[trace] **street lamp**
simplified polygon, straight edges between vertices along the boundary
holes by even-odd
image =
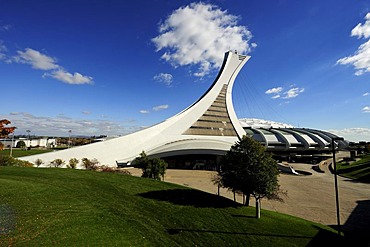
[[[10,151],[10,157],[12,157],[13,148],[14,142],[14,131],[12,134],[11,148]]]
[[[335,142],[333,141],[344,141],[344,138],[340,137],[333,137],[331,140],[332,151],[333,155],[333,161],[332,163],[334,167],[334,172],[335,190],[336,202],[336,206],[337,222],[338,234],[339,236],[341,232],[340,229],[340,218],[339,199],[338,186],[337,175],[337,171],[335,155]]]
[[[31,143],[30,134],[31,130],[26,130],[26,132],[28,132],[29,145],[29,149],[31,147]]]
[[[70,148],[70,143],[71,145],[70,141],[71,135],[72,130],[67,131],[69,132],[69,137],[68,144],[68,148]]]

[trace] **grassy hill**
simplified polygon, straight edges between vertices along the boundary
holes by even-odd
[[[195,246],[314,246],[325,241],[338,242],[343,240],[329,227],[287,215],[262,210],[262,219],[254,218],[255,211],[253,207],[243,207],[225,198],[172,184],[125,175],[81,170],[45,168],[0,167],[0,246]]]
[[[362,155],[361,159],[358,160],[349,164],[343,161],[344,162],[338,162],[337,164],[338,174],[339,174],[344,177],[350,178],[364,183],[370,183],[370,154]]]

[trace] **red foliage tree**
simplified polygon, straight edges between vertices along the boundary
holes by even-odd
[[[16,128],[17,127],[5,127],[5,125],[7,125],[11,123],[10,121],[6,119],[2,119],[1,121],[0,119],[0,138],[6,138],[9,134],[13,133]],[[4,149],[3,148],[3,144],[1,142],[0,144],[0,150]]]

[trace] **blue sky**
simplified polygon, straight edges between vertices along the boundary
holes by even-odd
[[[116,1],[110,0],[36,1],[0,0],[0,74],[1,96],[0,118],[7,118],[17,127],[16,134],[26,134],[27,128],[35,135],[67,136],[70,129],[74,135],[123,135],[160,122],[181,111],[199,98],[213,82],[227,49],[236,50],[251,57],[236,80],[233,95],[236,112],[239,118],[258,118],[291,124],[295,126],[328,130],[353,141],[370,140],[370,2],[349,0],[277,1],[188,1]]]

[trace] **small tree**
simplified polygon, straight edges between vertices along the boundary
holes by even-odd
[[[260,143],[249,137],[245,136],[241,140],[231,147],[231,148],[221,160],[221,168],[218,173],[222,186],[231,190],[234,192],[241,192],[247,197],[245,204],[249,205],[250,194],[254,196],[256,201],[256,217],[260,219],[260,200],[265,197],[269,199],[281,199],[278,194],[279,190],[278,178],[279,172],[277,162],[272,158],[270,154],[266,153],[264,148]]]
[[[91,159],[85,158],[83,158],[82,161],[83,167],[88,170],[95,170],[99,164],[99,161],[96,159],[95,158],[90,160]]]
[[[35,160],[35,164],[37,168],[38,167],[43,164],[45,163],[40,159],[39,158]]]
[[[57,168],[60,167],[65,164],[65,160],[64,162],[63,160],[58,158],[59,159],[56,159],[50,162],[50,166],[51,165]]]
[[[0,138],[4,138],[8,137],[9,134],[13,133],[16,128],[17,127],[6,127],[3,125],[7,125],[11,123],[10,121],[6,119],[2,119],[1,121],[0,119]],[[1,142],[0,145],[0,150],[3,150],[4,146]]]
[[[76,169],[74,168],[76,168],[78,163],[79,163],[79,160],[75,158],[71,158],[69,161],[68,168]]]
[[[164,181],[164,177],[168,165],[165,161],[159,158],[148,158],[144,151],[140,154],[140,157],[136,158],[136,166],[142,169],[142,177],[151,178],[157,180],[161,180],[161,176],[162,177]]]

